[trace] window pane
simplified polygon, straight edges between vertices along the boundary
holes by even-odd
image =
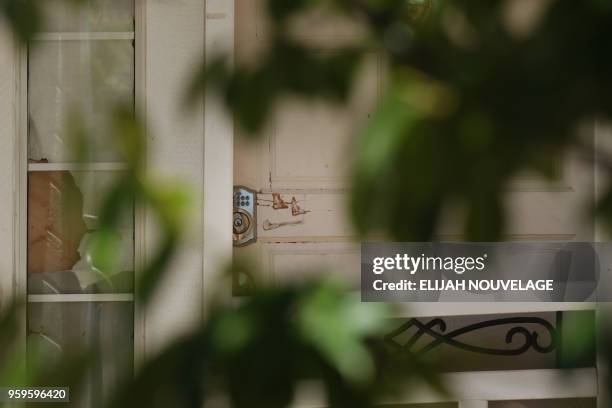
[[[133,285],[134,245],[133,209],[123,214],[118,240],[120,241],[116,269],[103,271],[93,264],[88,256],[88,242],[95,236],[98,223],[101,201],[116,178],[121,177],[121,173],[107,172],[35,171],[29,173],[28,180],[28,290],[30,294],[61,293],[79,293],[132,292]]]
[[[109,137],[110,108],[120,102],[123,106],[134,106],[134,48],[131,40],[93,40],[91,41],[39,41],[30,48],[29,67],[29,125],[28,156],[30,160],[54,162],[73,161],[78,158],[70,151],[71,141],[66,128],[78,117],[79,124],[85,128],[90,136],[86,161],[120,161]]]
[[[117,242],[112,263],[103,266],[92,263],[90,243],[99,234],[101,209],[108,192],[121,176],[121,172],[86,171],[70,171],[69,162],[122,162],[123,158],[113,149],[111,115],[115,105],[134,107],[134,0],[43,0],[45,32],[30,45],[28,54],[28,219],[27,274],[29,295],[52,294],[44,298],[28,296],[28,365],[41,363],[46,366],[86,352],[92,354],[95,363],[85,378],[85,393],[74,400],[71,394],[71,407],[99,407],[118,380],[133,374],[134,315],[132,302],[112,301],[133,298],[129,296],[67,296],[71,294],[121,293],[132,294],[134,286],[134,212],[133,205],[124,210],[117,232]],[[67,131],[76,125],[87,140],[71,139],[77,132]],[[67,302],[70,300],[89,300],[85,302]],[[117,168],[111,165],[97,168]]]
[[[89,351],[94,364],[85,379],[85,394],[75,402],[71,397],[71,407],[84,407],[101,406],[104,398],[108,396],[117,381],[131,375],[133,371],[133,319],[132,314],[133,304],[129,302],[100,302],[92,303],[31,303],[28,308],[28,350],[30,370],[35,364],[50,368],[53,363],[71,357],[78,357]]]
[[[81,6],[75,6],[76,1],[64,0],[45,0],[40,3],[44,5],[45,26],[43,30],[51,32],[105,32],[118,31],[129,32],[134,30],[134,0],[83,0]]]

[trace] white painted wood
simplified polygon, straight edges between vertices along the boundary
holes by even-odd
[[[146,87],[147,83],[146,76],[146,45],[146,31],[147,19],[146,10],[147,0],[136,0],[134,4],[135,8],[135,19],[134,23],[135,37],[135,73],[134,77],[135,103],[136,112],[146,118]],[[141,276],[146,260],[147,237],[146,230],[146,209],[137,205],[134,212],[134,271],[136,280]],[[136,372],[146,360],[146,308],[139,302],[134,302],[134,365]]]
[[[445,302],[441,303],[431,302],[407,302],[395,304],[396,310],[394,316],[401,317],[424,317],[447,316],[485,315],[508,314],[514,314],[563,311],[580,311],[595,310],[597,305],[593,303],[567,302],[562,303],[552,302]]]
[[[120,171],[128,169],[128,165],[124,163],[120,163],[112,162],[106,163],[100,162],[102,163],[28,163],[28,172],[51,171]]]
[[[373,54],[363,70],[355,94],[346,108],[320,103],[299,103],[291,99],[283,100],[264,134],[262,143],[249,143],[240,138],[235,148],[234,181],[258,190],[258,238],[262,251],[268,251],[267,245],[289,243],[294,250],[318,242],[324,252],[327,243],[352,241],[355,235],[347,213],[348,184],[347,176],[354,140],[350,138],[362,127],[364,120],[373,110],[385,78],[383,58]],[[592,168],[581,163],[577,158],[571,156],[559,161],[560,180],[549,185],[531,175],[523,176],[508,188],[506,200],[510,209],[507,240],[592,240],[593,227],[584,222],[584,201],[592,195]],[[237,13],[237,58],[244,62],[253,60],[266,44],[266,30],[257,1],[239,1]],[[455,216],[446,218],[437,234],[441,239],[461,239],[462,229]],[[293,216],[291,209],[274,209],[272,205],[273,193],[278,193],[287,204],[294,198],[305,213]],[[323,30],[313,30],[312,35],[333,42],[339,35],[333,26]],[[254,250],[235,250],[239,254]]]
[[[0,308],[4,309],[14,301],[24,302],[26,294],[25,275],[26,240],[27,234],[26,218],[20,209],[26,208],[26,177],[25,144],[23,139],[26,101],[24,85],[28,74],[22,63],[26,56],[24,51],[16,41],[6,24],[0,24],[0,84],[0,140],[3,147],[0,151],[0,194],[3,198],[0,203]],[[13,352],[16,358],[20,358],[25,370],[26,320],[26,308],[22,307],[18,312],[19,326]]]
[[[19,228],[20,228],[19,219],[15,217],[17,205],[19,200],[18,191],[18,186],[21,182],[19,172],[19,124],[18,109],[19,105],[20,59],[19,51],[15,46],[13,38],[6,25],[2,24],[0,28],[0,88],[0,139],[2,146],[0,150],[0,194],[3,198],[0,202],[0,307],[6,306],[16,294],[16,274],[20,247],[16,243],[16,238],[20,237]]]
[[[265,281],[272,283],[291,282],[317,275],[335,278],[344,282],[358,295],[360,279],[360,247],[354,243],[355,236],[347,212],[348,184],[347,172],[355,143],[351,137],[361,129],[365,118],[371,113],[384,85],[385,75],[384,58],[373,56],[362,73],[356,93],[345,108],[318,103],[300,103],[288,98],[282,101],[268,127],[263,131],[261,143],[248,142],[238,137],[235,147],[234,182],[258,190],[258,243],[250,247],[235,249],[234,254],[257,264]],[[594,182],[592,164],[583,162],[575,153],[557,158],[559,179],[549,184],[529,174],[523,174],[508,187],[504,199],[510,209],[506,240],[594,240],[594,226],[585,215],[585,206],[593,196]],[[535,370],[509,373],[463,373],[447,377],[463,386],[463,406],[486,406],[486,400],[545,398],[561,398],[569,389],[554,384],[550,370]],[[595,310],[595,304],[577,303],[509,303],[495,302],[427,303],[397,303],[394,317],[424,317],[536,313],[541,314],[564,310]],[[265,50],[268,32],[259,1],[237,0],[236,5],[236,58],[243,62],[252,62]],[[332,53],[334,43],[342,43],[351,37],[342,25],[320,15],[316,15],[295,27],[299,36]],[[461,240],[462,226],[457,215],[449,212],[437,233],[439,240]],[[590,396],[596,395],[595,370],[577,372],[576,385]],[[396,402],[432,402],[440,400],[424,394]],[[305,213],[293,214],[290,203],[293,199]],[[491,384],[490,393],[480,383]],[[282,208],[280,198],[288,208]],[[277,208],[272,206],[276,198]]]
[[[28,121],[28,108],[27,87],[28,75],[27,62],[28,54],[26,46],[18,45],[18,61],[17,96],[16,116],[17,124],[16,143],[17,149],[15,167],[15,177],[14,202],[16,203],[14,229],[16,253],[16,259],[14,273],[14,292],[17,300],[26,304],[27,288],[27,236],[28,232],[27,219],[27,198],[28,193],[27,182],[27,143]],[[21,308],[19,322],[20,326],[19,333],[20,338],[19,342],[25,365],[27,350],[27,305]]]
[[[223,296],[229,298],[230,294],[227,280],[222,280],[221,274],[232,255],[232,208],[231,203],[233,183],[233,144],[234,132],[232,119],[227,113],[221,100],[215,95],[207,94],[205,98],[204,163],[204,205],[203,212],[204,230],[203,253],[203,269],[204,273],[203,290],[205,296],[204,309],[216,290],[220,290]],[[206,61],[223,54],[231,64],[233,60],[234,50],[234,0],[207,0],[206,5]]]
[[[473,408],[468,403],[480,404],[473,407],[481,407],[483,402],[493,401],[527,400],[550,399],[579,398],[592,398],[597,396],[598,387],[595,369],[589,368],[565,370],[550,369],[542,370],[485,371],[481,372],[464,372],[444,374],[441,379],[451,393],[443,394],[425,385],[412,385],[407,387],[405,394],[381,400],[380,405],[391,404],[434,403],[460,401],[466,407]],[[292,406],[298,408],[312,408],[325,406],[321,388],[315,384],[302,387]]]
[[[134,300],[134,295],[130,293],[125,293],[123,294],[54,294],[28,295],[27,299],[29,303],[53,303],[76,302],[130,302]]]
[[[355,237],[347,212],[348,196],[347,171],[354,142],[350,136],[358,131],[364,119],[372,110],[385,81],[384,61],[374,56],[363,71],[355,94],[345,109],[320,103],[299,103],[291,99],[283,100],[269,126],[264,130],[262,143],[251,143],[239,138],[236,144],[234,164],[235,182],[258,190],[258,242],[255,247],[236,249],[234,254],[257,260],[265,278],[272,282],[292,281],[315,274],[337,277],[353,289],[358,289],[360,280],[360,248],[352,243]],[[593,192],[592,166],[572,154],[558,160],[559,180],[548,184],[528,174],[522,175],[508,188],[505,199],[510,209],[507,240],[593,240],[593,225],[586,219],[584,209]],[[466,303],[438,304],[401,304],[398,309],[406,316],[428,316],[507,313],[593,309],[593,305],[540,303],[524,304],[497,303],[477,304]],[[267,30],[258,1],[237,1],[237,57],[243,62],[251,62],[265,48]],[[461,240],[462,228],[456,216],[446,217],[438,233],[440,240]],[[301,26],[301,36],[323,38],[332,44],[340,35],[332,24],[324,30],[311,25]],[[287,204],[287,209],[273,208],[274,193]],[[305,214],[294,215],[289,203],[294,199]],[[323,27],[332,20],[316,19]],[[326,46],[326,52],[334,52]]]
[[[204,143],[203,105],[198,106],[188,115],[182,109],[188,81],[201,60],[204,49],[204,2],[199,0],[165,1],[146,1],[144,9],[145,28],[142,37],[146,51],[144,62],[146,102],[143,111],[148,124],[148,171],[156,180],[170,182],[172,186],[178,181],[191,190],[195,210],[189,217],[187,235],[169,269],[154,300],[146,310],[144,334],[145,340],[145,358],[202,320],[202,258],[202,199]],[[149,254],[155,252],[156,232],[154,220],[146,213],[145,238],[145,252]]]
[[[34,40],[37,41],[94,41],[133,40],[135,37],[134,32],[44,32],[35,35]]]
[[[404,401],[439,402],[453,400],[511,400],[551,399],[596,397],[598,388],[595,369],[587,368],[571,370],[525,370],[453,373],[444,375],[444,380],[455,396],[451,398],[424,390],[421,395],[417,392],[400,399]]]
[[[256,257],[265,273],[264,277],[267,281],[275,283],[285,283],[316,276],[327,278],[331,277],[342,282],[358,294],[360,289],[360,245],[352,243],[328,241],[291,243],[287,242],[273,242],[264,238],[266,242],[260,242],[255,251],[250,251],[249,255]],[[407,302],[394,304],[395,316],[400,317],[422,317],[480,315],[565,311],[594,310],[597,305],[593,303],[577,302],[489,302],[485,301],[473,302]]]

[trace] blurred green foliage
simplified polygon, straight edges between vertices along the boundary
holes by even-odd
[[[234,407],[288,407],[294,399],[300,385],[311,383],[321,391],[328,407],[372,407],[381,395],[391,395],[407,385],[407,380],[425,378],[433,386],[443,390],[430,366],[409,355],[389,357],[380,340],[385,328],[382,317],[389,311],[383,306],[367,307],[340,288],[328,283],[317,283],[293,288],[261,289],[236,307],[215,305],[205,326],[192,335],[176,342],[157,357],[146,363],[134,381],[127,384],[115,398],[111,407],[129,407],[136,406],[161,407],[172,406],[201,407],[206,400],[212,407],[228,402]]]
[[[10,26],[18,40],[25,42],[30,41],[33,35],[41,29],[42,20],[41,11],[37,0],[0,0],[0,11],[3,16]]]
[[[265,3],[272,30],[268,48],[255,64],[229,66],[222,55],[202,66],[188,94],[191,101],[205,90],[219,92],[243,129],[256,136],[285,95],[343,103],[349,97],[358,69],[372,49],[384,54],[389,65],[389,82],[377,110],[356,137],[359,148],[352,172],[352,212],[355,225],[362,234],[381,231],[399,241],[430,240],[448,203],[459,203],[464,210],[466,238],[476,240],[497,240],[504,232],[505,210],[502,195],[510,180],[523,170],[533,170],[546,177],[554,177],[554,157],[570,149],[591,150],[590,141],[580,138],[575,128],[585,120],[612,117],[612,51],[609,40],[612,33],[612,8],[609,1],[536,1],[543,9],[533,11],[535,23],[528,27],[512,22],[512,1],[464,0],[433,1],[399,0],[269,0]],[[291,401],[301,380],[313,380],[321,386],[331,407],[370,407],[381,394],[398,390],[392,386],[418,375],[439,387],[431,367],[408,354],[389,359],[379,341],[384,331],[384,308],[364,308],[356,298],[327,283],[297,288],[258,289],[246,301],[233,306],[214,304],[206,324],[168,346],[144,365],[111,402],[111,406],[201,407],[203,402],[225,397],[235,407],[286,407]],[[90,248],[95,265],[109,270],[116,261],[118,222],[133,201],[150,209],[160,226],[159,243],[138,284],[138,293],[146,301],[150,300],[179,244],[188,200],[183,189],[160,187],[145,176],[144,125],[130,108],[118,107],[114,116],[114,138],[130,166],[104,201],[100,228]],[[367,29],[366,38],[324,53],[289,34],[292,18],[320,6],[353,18]],[[27,43],[44,24],[37,0],[0,0],[0,12],[19,40]],[[88,355],[57,367],[41,367],[30,375],[31,384],[77,384],[94,356]],[[0,378],[11,383],[24,375],[22,360],[0,359]],[[0,322],[0,346],[15,340],[3,333],[17,333],[15,314],[8,311]],[[603,215],[612,220],[612,188],[599,205]]]
[[[120,241],[118,233],[121,221],[126,214],[131,217],[134,203],[149,210],[149,215],[156,220],[158,241],[155,249],[138,279],[138,297],[146,303],[151,297],[155,289],[161,282],[162,275],[166,269],[182,237],[187,218],[190,214],[190,198],[188,190],[175,182],[172,186],[161,185],[159,181],[152,180],[145,170],[146,146],[146,137],[144,123],[136,116],[132,107],[126,106],[117,106],[111,120],[114,126],[112,133],[113,142],[121,153],[124,161],[130,166],[128,171],[120,173],[111,189],[104,198],[99,217],[100,228],[95,232],[89,249],[94,265],[101,271],[117,270],[116,266],[118,259]],[[87,132],[78,132],[84,139],[75,144],[86,143]]]
[[[45,21],[43,7],[45,0],[0,0],[0,19],[2,19],[9,25],[17,40],[23,43],[29,43],[37,32],[42,31],[45,25]],[[66,2],[71,3],[75,5],[86,2],[88,0],[66,0]]]
[[[424,381],[442,392],[446,392],[432,366],[409,353],[390,355],[382,339],[388,330],[386,317],[391,310],[384,305],[368,305],[361,303],[359,297],[330,282],[315,282],[294,287],[258,288],[247,298],[235,305],[213,301],[205,323],[169,344],[139,367],[135,376],[116,385],[117,390],[106,404],[111,407],[188,407],[217,406],[220,398],[235,407],[288,407],[304,383],[319,389],[327,405],[337,407],[373,407],[378,399],[405,390],[411,380]],[[136,203],[149,209],[149,213],[157,219],[159,244],[137,281],[138,294],[143,304],[154,299],[154,291],[161,283],[181,239],[188,210],[188,199],[180,187],[162,188],[144,172],[144,126],[131,107],[117,107],[113,116],[113,138],[129,167],[116,178],[113,188],[103,199],[99,229],[95,231],[88,252],[99,270],[114,270],[120,242],[118,235],[122,215]],[[87,381],[100,357],[96,348],[60,358],[58,364],[49,364],[48,360],[27,350],[27,374],[24,359],[26,349],[13,347],[13,341],[20,345],[20,316],[24,316],[23,307],[16,306],[0,318],[0,346],[6,346],[13,358],[0,359],[0,383],[4,385],[27,386],[69,386],[73,402],[87,395]],[[75,128],[75,138],[87,137],[85,131]]]
[[[352,191],[352,217],[360,233],[382,232],[399,241],[427,241],[433,236],[445,210],[451,205],[461,209],[466,239],[490,242],[503,237],[506,212],[503,196],[511,179],[528,170],[551,180],[555,175],[555,160],[569,150],[591,151],[593,142],[580,137],[576,128],[585,122],[612,117],[611,79],[612,55],[608,40],[612,32],[612,8],[608,1],[499,1],[477,0],[421,1],[391,0],[312,0],[292,1],[272,0],[265,2],[271,31],[268,47],[255,64],[238,62],[231,68],[221,58],[202,68],[191,92],[217,89],[222,93],[239,126],[255,136],[285,94],[344,102],[367,53],[377,50],[388,63],[389,80],[377,110],[355,138],[359,147],[353,168]],[[324,53],[292,35],[290,28],[293,17],[321,7],[346,16],[368,29],[366,37]],[[612,189],[599,205],[603,217],[611,218]],[[586,223],[594,214],[585,214]]]

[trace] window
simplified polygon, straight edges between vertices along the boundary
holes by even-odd
[[[94,350],[95,361],[86,380],[87,393],[76,405],[97,406],[118,378],[132,373],[134,356],[134,213],[123,220],[120,235],[122,252],[115,270],[100,270],[87,255],[87,243],[96,232],[101,199],[105,191],[125,167],[109,139],[111,108],[118,103],[134,106],[135,84],[135,51],[134,2],[127,0],[87,0],[77,7],[69,0],[45,0],[47,27],[29,47],[27,85],[27,272],[27,298],[28,356],[43,364],[90,348]],[[69,129],[77,125],[85,131],[87,144],[76,143]]]

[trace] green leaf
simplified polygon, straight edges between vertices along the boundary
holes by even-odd
[[[18,40],[24,43],[28,43],[32,38],[34,34],[40,30],[42,23],[42,18],[40,9],[37,0],[0,0],[0,11],[4,16],[10,25]]]
[[[306,294],[302,300],[298,315],[298,326],[301,331],[302,336],[331,361],[333,366],[350,382],[363,383],[373,380],[374,371],[374,362],[364,343],[364,339],[381,333],[384,326],[384,317],[388,316],[389,311],[385,306],[378,304],[367,305],[360,303],[358,299],[345,296],[339,288],[329,285],[323,285],[312,292]]]

